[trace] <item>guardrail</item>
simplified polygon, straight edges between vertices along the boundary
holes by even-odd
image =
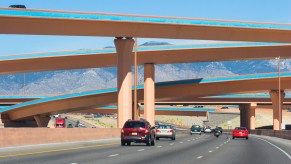
[[[262,129],[258,129],[256,130],[251,130],[250,132],[251,134],[262,135],[268,136],[281,138],[291,140],[291,130],[280,130],[282,131],[274,130]]]

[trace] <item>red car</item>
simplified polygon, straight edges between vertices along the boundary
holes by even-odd
[[[155,144],[155,133],[154,128],[156,127],[151,127],[150,123],[148,121],[144,120],[128,120],[124,125],[121,131],[121,144],[123,147],[126,143],[128,146],[132,143],[130,142],[139,143],[146,143],[147,146],[154,146]]]
[[[233,139],[238,138],[244,138],[248,139],[248,130],[244,127],[236,127],[233,132],[232,137]]]

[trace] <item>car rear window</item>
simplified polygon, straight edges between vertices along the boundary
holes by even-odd
[[[236,127],[235,130],[248,130],[246,128],[242,127]]]
[[[198,125],[192,125],[192,128],[200,128],[200,126]]]
[[[124,128],[144,128],[145,126],[143,122],[126,122],[126,125],[125,123]]]
[[[160,125],[159,124],[158,129],[172,129],[171,126],[172,125]]]

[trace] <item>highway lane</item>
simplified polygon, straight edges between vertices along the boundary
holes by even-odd
[[[217,138],[210,134],[202,135],[182,135],[178,136],[176,141],[172,141],[168,139],[161,139],[160,141],[156,141],[156,145],[150,147],[143,144],[132,144],[132,146],[121,146],[118,140],[103,144],[92,144],[90,145],[93,147],[86,147],[78,149],[70,149],[61,151],[42,153],[38,154],[36,153],[44,150],[35,150],[35,152],[30,155],[5,157],[5,155],[1,156],[5,158],[0,158],[0,163],[10,164],[19,163],[25,164],[38,163],[46,163],[50,164],[69,163],[67,164],[76,163],[80,164],[93,163],[103,164],[126,163],[155,163],[160,164],[167,163],[202,163],[209,164],[213,163],[218,164],[239,163],[271,163],[290,164],[291,160],[288,158],[289,150],[291,149],[290,145],[283,143],[291,141],[285,140],[268,139],[257,136],[250,136],[249,140],[241,139],[229,140],[225,134]],[[283,151],[287,152],[287,155],[270,144],[271,143],[280,147],[284,145]],[[88,146],[89,144],[84,144],[84,146]]]

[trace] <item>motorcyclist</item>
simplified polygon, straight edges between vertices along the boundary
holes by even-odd
[[[221,132],[219,128],[218,127],[217,125],[216,128],[214,130],[214,136],[219,137],[219,136]]]

